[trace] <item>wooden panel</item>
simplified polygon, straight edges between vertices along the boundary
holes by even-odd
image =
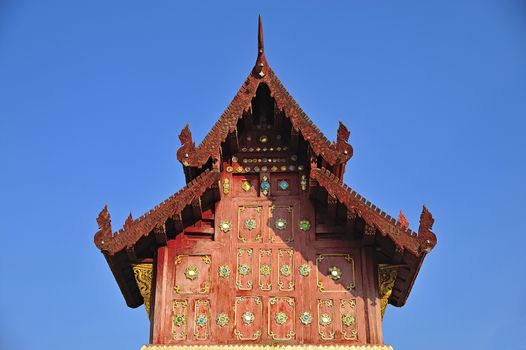
[[[178,294],[209,294],[211,282],[210,279],[210,270],[211,260],[210,255],[177,255],[175,259],[175,278],[174,291]]]
[[[262,332],[263,317],[262,310],[262,298],[258,296],[237,296],[235,300],[234,312],[235,314],[235,323],[234,334],[237,340],[257,340],[261,338]]]
[[[194,306],[194,330],[193,334],[195,340],[205,340],[209,339],[210,335],[210,321],[211,317],[210,306],[210,301],[206,299],[196,299]]]
[[[294,207],[289,205],[271,205],[269,209],[269,241],[272,243],[289,243],[294,241],[295,222],[294,221]]]
[[[291,297],[270,297],[268,303],[267,328],[268,336],[274,340],[293,340],[296,334],[295,330],[296,318],[296,306],[295,299]]]
[[[252,290],[254,282],[254,265],[253,248],[240,248],[237,250],[236,273],[236,286],[238,290]]]
[[[356,321],[356,299],[340,299],[339,302],[340,326],[340,330],[342,339],[347,340],[358,340],[358,335]]]
[[[316,255],[316,282],[319,292],[341,292],[352,291],[356,286],[355,281],[354,260],[351,254],[331,253],[324,253]]]
[[[335,336],[334,313],[334,303],[332,299],[318,299],[317,306],[317,315],[318,335],[321,340],[335,340]]]
[[[273,271],[272,266],[273,268],[272,257],[272,249],[268,249],[260,248],[259,250],[258,277],[258,281],[259,289],[264,291],[268,291],[272,290],[272,279]]]
[[[278,289],[281,291],[293,291],[295,286],[294,279],[295,272],[294,263],[294,250],[290,248],[279,248],[278,251],[278,260],[277,265],[279,270],[278,273]]]
[[[264,229],[262,216],[263,212],[263,207],[258,205],[248,205],[246,206],[239,206],[237,219],[238,219],[237,237],[239,243],[249,243],[262,242]]]
[[[171,329],[172,339],[177,341],[186,340],[187,338],[187,330],[188,308],[188,300],[184,299],[184,300],[178,299],[180,300],[174,300],[172,306],[172,327]]]

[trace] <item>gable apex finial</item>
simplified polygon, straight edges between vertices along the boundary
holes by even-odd
[[[265,76],[267,68],[267,62],[264,53],[264,45],[263,34],[262,19],[260,14],[258,22],[258,52],[256,64],[253,71],[255,75],[261,78]]]
[[[262,19],[261,15],[259,15],[258,26],[258,56],[264,53],[264,43],[263,34]]]

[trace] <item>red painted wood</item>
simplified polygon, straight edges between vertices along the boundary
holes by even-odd
[[[242,343],[331,344],[382,343],[380,309],[374,272],[375,266],[370,249],[362,247],[360,242],[342,239],[321,239],[315,235],[315,209],[306,191],[301,191],[298,173],[267,173],[271,186],[268,197],[260,193],[260,175],[233,175],[224,171],[221,177],[230,179],[230,192],[222,196],[215,209],[215,230],[213,240],[204,239],[199,236],[182,234],[158,250],[154,315],[153,340],[154,344],[231,344]],[[341,279],[334,281],[328,276],[329,267],[338,266],[342,271]],[[229,316],[229,324],[223,327],[217,326],[216,319],[221,312]],[[306,326],[300,322],[300,315],[306,311],[312,314],[312,323]],[[309,276],[300,276],[298,269],[303,264],[308,264],[312,270]],[[219,277],[218,270],[223,264],[231,269],[230,277]],[[230,220],[232,228],[229,232],[220,231],[219,226],[223,220]],[[299,229],[299,220],[309,220],[311,225],[307,233]],[[320,314],[330,315],[332,322],[327,325],[319,325]],[[355,322],[348,326],[342,323],[342,316],[347,314],[355,318]],[[186,319],[184,324],[174,325],[174,317],[180,313]],[[254,320],[246,325],[242,319],[244,313],[254,315]],[[279,219],[286,219],[286,227],[281,231],[275,224]],[[239,266],[246,263],[251,269],[245,274],[240,274]],[[255,219],[256,227],[252,229],[244,225],[248,219]],[[282,312],[287,318],[279,325],[275,316]],[[279,189],[279,183],[283,179],[290,184],[286,190]],[[246,179],[253,186],[246,192],[241,186]],[[201,317],[206,317],[207,321],[203,328],[195,323]],[[187,273],[195,267],[198,272],[195,278]],[[266,275],[264,265],[270,266],[270,274]],[[350,292],[345,286],[354,285]]]

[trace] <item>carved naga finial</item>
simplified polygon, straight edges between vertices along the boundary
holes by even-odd
[[[337,132],[336,148],[345,155],[346,160],[351,158],[353,154],[353,150],[352,145],[348,144],[348,140],[350,136],[350,133],[348,129],[344,124],[344,123],[340,121],[339,126]]]
[[[404,230],[407,230],[409,226],[409,223],[407,219],[404,215],[401,209],[398,217],[398,221]]]
[[[418,238],[420,242],[421,246],[421,250],[427,253],[431,251],[436,244],[437,241],[436,236],[431,230],[434,223],[434,219],[430,211],[424,206],[420,218],[420,223],[418,231]]]
[[[259,15],[258,26],[258,54],[256,62],[254,69],[254,73],[259,77],[264,77],[266,73],[268,65],[264,52],[264,43],[263,34],[262,19]]]
[[[191,144],[193,143],[192,136],[189,126],[189,124],[186,124],[184,128],[181,131],[179,135],[179,140],[180,138],[181,145]]]
[[[108,209],[107,204],[98,215],[96,220],[97,220],[99,230],[95,235],[94,239],[95,243],[101,250],[104,249],[105,240],[112,237],[111,217]]]
[[[195,149],[195,144],[193,141],[191,132],[188,123],[179,134],[179,138],[182,145],[177,152],[177,156],[178,160],[182,162],[185,166],[189,166],[189,161],[190,155],[194,153],[196,148]]]

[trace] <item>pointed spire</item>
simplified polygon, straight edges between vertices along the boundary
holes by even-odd
[[[259,18],[258,29],[258,56],[264,53],[264,45],[263,32],[262,19],[260,14]]]
[[[262,20],[261,16],[259,16],[258,25],[258,54],[256,64],[253,70],[256,76],[260,77],[264,77],[266,73],[267,67],[268,66],[264,53],[264,48],[263,31]]]

